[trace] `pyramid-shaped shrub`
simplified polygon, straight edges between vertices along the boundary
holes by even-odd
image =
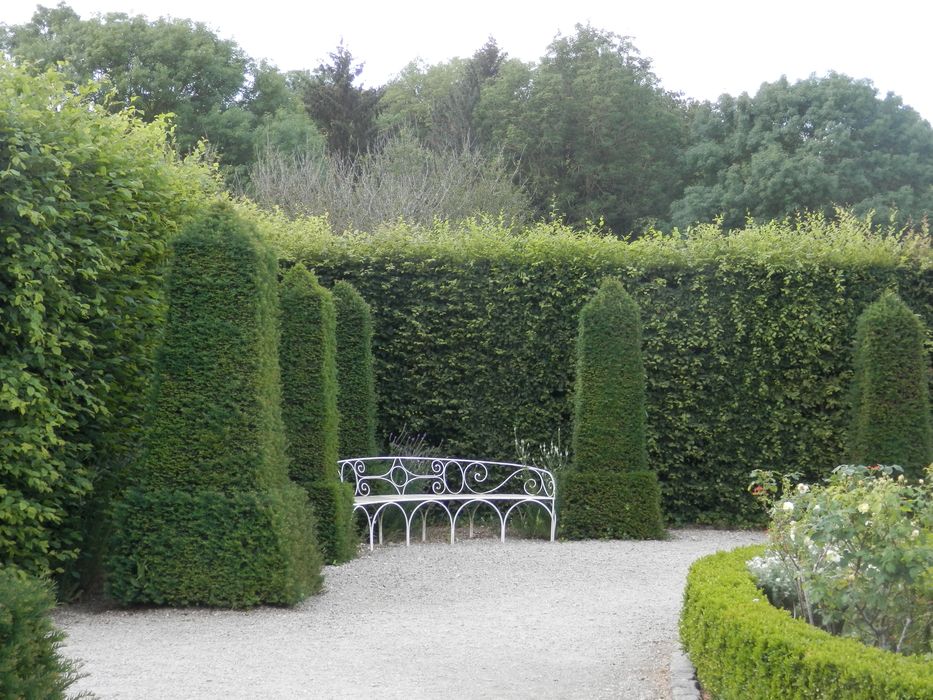
[[[134,470],[133,481],[116,508],[108,581],[111,594],[120,602],[241,607],[264,603],[292,605],[320,588],[320,557],[315,537],[315,523],[306,493],[288,479],[278,359],[278,283],[275,257],[228,204],[216,204],[173,242],[171,268],[167,278],[168,309],[162,346],[158,356],[148,429],[141,460]]]
[[[573,442],[573,468],[564,475],[558,491],[561,505],[560,523],[563,536],[571,538],[654,538],[663,536],[660,506],[660,490],[655,472],[648,470],[645,425],[645,377],[641,346],[641,322],[638,306],[618,280],[607,278],[601,284],[596,294],[581,310],[578,333]]]
[[[929,358],[924,346],[925,328],[920,318],[893,292],[886,292],[875,302],[867,307],[857,320],[852,398],[852,420],[848,439],[851,461],[863,464],[897,464],[913,475],[920,476],[924,467],[933,461],[933,448],[929,396]]]
[[[291,479],[307,490],[315,510],[318,540],[327,562],[344,562],[355,556],[357,541],[352,518],[353,492],[351,485],[340,482],[337,467],[337,450],[338,442],[336,314],[333,297],[301,263],[286,272],[281,286],[280,305],[282,313],[280,354],[283,394],[283,416],[286,429]]]
[[[373,330],[370,307],[356,289],[349,282],[339,281],[334,284],[333,295],[336,308],[336,321],[338,392],[338,407],[340,415],[339,454],[341,458],[374,456],[376,452],[376,404],[372,349]]]

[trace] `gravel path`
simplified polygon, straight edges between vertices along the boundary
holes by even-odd
[[[83,660],[86,676],[72,690],[89,690],[104,698],[419,698],[455,696],[476,698],[623,698],[627,700],[671,699],[669,664],[677,646],[677,623],[686,571],[694,559],[717,550],[763,541],[761,533],[680,529],[664,542],[603,541],[567,542],[472,540],[449,544],[386,546],[345,565],[326,568],[326,591],[293,609],[263,608],[246,611],[195,609],[120,610],[68,605],[55,612],[56,623],[68,634],[64,654]]]

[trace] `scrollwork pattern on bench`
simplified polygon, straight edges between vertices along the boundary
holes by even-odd
[[[382,543],[382,518],[388,509],[398,509],[405,519],[406,544],[410,544],[410,530],[413,519],[419,511],[422,515],[422,539],[426,531],[426,511],[435,505],[448,514],[450,525],[450,542],[454,543],[459,516],[469,507],[471,537],[475,512],[481,506],[488,506],[499,516],[500,535],[503,542],[509,515],[522,504],[535,504],[544,509],[551,521],[551,541],[555,539],[556,525],[555,495],[556,487],[553,473],[540,467],[513,463],[454,458],[389,456],[345,459],[338,463],[340,479],[354,486],[354,509],[363,512],[368,524],[370,545],[372,550],[377,526]]]

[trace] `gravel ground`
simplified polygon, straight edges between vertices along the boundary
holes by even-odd
[[[679,529],[663,542],[606,541],[566,542],[474,540],[448,544],[387,545],[343,566],[326,568],[325,592],[292,609],[264,607],[247,611],[196,609],[116,609],[82,604],[57,609],[54,620],[68,634],[64,654],[82,660],[85,676],[72,690],[89,690],[102,698],[423,698],[455,695],[470,698],[617,698],[651,700],[671,698],[670,661],[677,648],[677,624],[686,572],[691,562],[708,553],[764,540],[761,533]]]

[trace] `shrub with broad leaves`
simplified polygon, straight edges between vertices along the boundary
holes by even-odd
[[[795,474],[778,477],[767,471],[754,471],[751,492],[765,503],[770,513],[769,543],[765,555],[749,561],[749,568],[774,604],[790,609],[793,615],[836,634],[851,637],[880,648],[905,654],[930,653],[933,616],[933,497],[930,484],[933,466],[927,467],[926,479],[908,480],[895,465],[841,465],[821,484],[796,483]]]

